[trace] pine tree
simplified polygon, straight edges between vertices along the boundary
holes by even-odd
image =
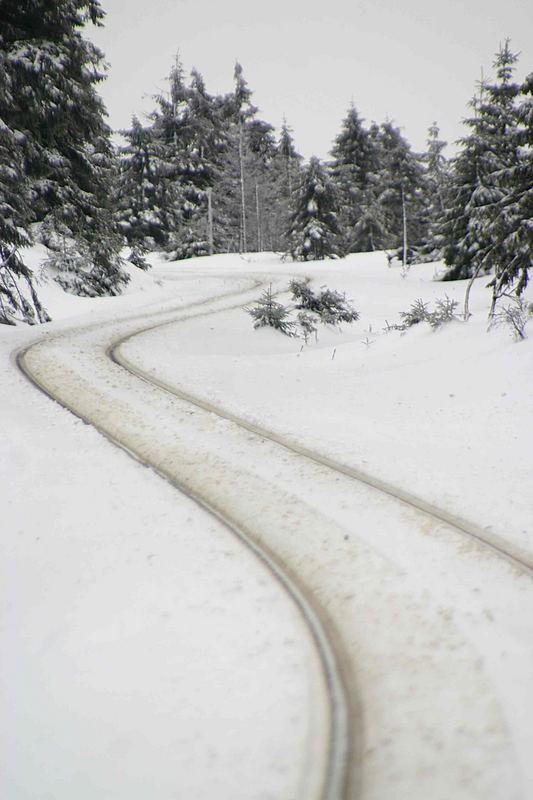
[[[379,187],[379,202],[384,212],[384,226],[386,233],[386,247],[397,250],[403,264],[410,263],[425,239],[427,225],[423,200],[423,168],[420,160],[412,151],[408,143],[397,128],[392,123],[388,122],[382,125],[379,132],[380,154]]]
[[[321,260],[327,257],[333,257],[340,254],[340,230],[337,219],[338,200],[335,188],[325,168],[317,157],[312,157],[302,176],[302,183],[294,212],[291,219],[289,234],[291,245],[291,254],[295,260]]]
[[[352,103],[344,120],[341,132],[337,137],[332,152],[331,170],[333,179],[339,191],[341,206],[339,222],[345,237],[344,249],[348,252],[358,252],[374,249],[373,227],[369,220],[375,209],[374,183],[373,181],[377,164],[376,154],[372,139],[364,127],[357,111]]]
[[[440,232],[443,216],[446,210],[449,187],[449,167],[443,152],[447,144],[439,138],[439,129],[435,121],[428,131],[427,150],[423,157],[425,172],[423,187],[425,212],[427,219],[427,237],[420,249],[421,258],[426,261],[435,261],[442,259],[444,242]]]
[[[488,231],[492,241],[491,261],[495,274],[491,283],[493,290],[491,314],[495,311],[496,305],[502,296],[512,291],[515,297],[520,297],[528,283],[529,271],[533,263],[533,72],[525,80],[520,89],[516,111],[516,127],[507,142],[509,149],[514,148],[514,157],[509,157],[507,166],[496,171],[494,178],[503,196],[498,205],[498,213],[493,215]]]
[[[511,80],[517,56],[511,52],[507,41],[497,55],[494,65],[497,69],[497,82],[492,84],[482,81],[480,95],[471,102],[476,114],[465,122],[472,132],[462,140],[463,149],[455,161],[452,182],[453,195],[444,220],[443,233],[446,239],[445,260],[450,269],[446,277],[452,279],[471,277],[493,269],[498,271],[502,255],[498,249],[495,230],[500,227],[500,208],[506,204],[507,189],[502,177],[505,172],[518,166],[518,154],[516,140],[518,122],[516,104],[519,86]]]
[[[131,248],[141,250],[148,249],[156,244],[163,244],[164,240],[154,211],[156,190],[156,179],[154,146],[151,127],[142,125],[138,118],[133,116],[131,129],[120,131],[127,143],[120,148],[117,182],[114,193],[117,223]]]
[[[272,195],[272,169],[276,154],[276,148],[272,125],[256,117],[258,109],[251,102],[252,93],[244,77],[242,66],[237,62],[234,74],[234,91],[220,99],[222,115],[226,126],[226,146],[220,176],[213,188],[213,200],[215,215],[215,238],[220,248],[226,251],[262,250],[272,242],[272,216],[268,207],[269,199]]]
[[[269,164],[268,174],[266,176],[263,207],[263,243],[267,249],[277,251],[285,251],[289,249],[287,234],[290,224],[290,218],[293,211],[295,198],[300,185],[302,156],[296,150],[290,127],[284,118],[279,139]]]
[[[104,294],[119,292],[127,279],[118,256],[120,241],[114,229],[109,201],[114,155],[110,142],[110,131],[105,122],[105,109],[95,87],[104,77],[101,67],[103,57],[99,50],[81,36],[80,29],[86,23],[101,24],[104,15],[97,0],[60,0],[52,4],[43,0],[29,0],[23,4],[7,0],[3,3],[2,44],[2,63],[3,85],[0,94],[0,118],[17,144],[24,169],[23,189],[29,201],[20,205],[18,224],[30,240],[30,225],[41,222],[48,245],[59,247],[58,241],[72,240],[87,250],[90,259],[85,273],[92,290]]]

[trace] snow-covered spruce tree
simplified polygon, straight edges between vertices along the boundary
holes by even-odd
[[[284,118],[279,139],[274,149],[273,156],[268,163],[264,178],[263,223],[263,244],[266,249],[283,252],[288,250],[287,232],[294,205],[294,201],[300,185],[302,156],[296,150],[291,130]]]
[[[135,250],[149,249],[152,245],[163,244],[164,239],[155,208],[156,184],[157,179],[155,161],[154,147],[151,127],[142,125],[134,115],[131,128],[120,132],[126,141],[119,151],[118,173],[114,194],[116,219],[119,228],[131,248]]]
[[[0,324],[14,324],[17,319],[30,323],[47,321],[48,317],[36,295],[31,273],[22,262],[18,250],[30,243],[29,227],[32,216],[30,191],[25,173],[23,146],[26,138],[9,117],[13,89],[10,68],[9,42],[15,35],[15,30],[7,17],[0,30],[0,73],[3,77],[0,83]]]
[[[190,117],[189,106],[190,92],[185,80],[183,67],[178,54],[169,76],[169,93],[156,96],[156,109],[151,113],[153,156],[156,177],[154,202],[152,210],[153,224],[158,228],[157,241],[178,258],[201,254],[206,239],[205,235],[198,249],[191,240],[188,224],[202,205],[201,192],[196,185],[197,165],[190,157]]]
[[[251,102],[252,94],[243,76],[242,67],[237,63],[235,73],[235,90],[221,99],[226,126],[227,146],[223,163],[213,189],[213,198],[215,225],[215,241],[224,243],[221,248],[226,251],[237,250],[260,251],[266,249],[279,249],[285,232],[283,222],[287,218],[289,194],[294,193],[298,180],[298,166],[300,159],[289,136],[281,146],[287,145],[288,149],[282,154],[275,140],[273,126],[257,117],[257,109]]]
[[[0,118],[0,324],[14,324],[18,318],[30,324],[47,321],[49,317],[41,305],[36,293],[31,273],[22,262],[18,250],[29,244],[28,221],[31,217],[29,192],[24,172],[24,163],[18,135]],[[0,106],[4,106],[6,101],[4,84],[0,84]],[[0,72],[4,61],[4,54],[0,52]]]
[[[134,249],[161,247],[177,259],[206,254],[211,250],[209,223],[209,190],[219,178],[219,171],[226,142],[220,105],[206,90],[202,75],[196,70],[192,70],[190,84],[186,83],[182,65],[178,55],[169,76],[169,93],[156,96],[156,107],[150,116],[151,124],[144,127],[134,118],[131,130],[122,132],[128,143],[120,150],[120,170],[116,195],[117,217],[120,228]]]
[[[420,248],[420,258],[425,261],[433,261],[440,260],[443,255],[443,241],[440,231],[443,216],[446,210],[447,200],[447,195],[449,188],[449,168],[448,163],[443,153],[447,143],[439,138],[439,129],[435,121],[428,130],[427,149],[422,158],[425,168],[425,174],[423,184],[424,201],[427,218],[427,229],[426,240]]]
[[[312,157],[302,176],[300,191],[295,203],[295,209],[292,216],[289,231],[290,251],[293,258],[297,260],[321,260],[328,257],[334,257],[341,254],[340,243],[340,230],[337,219],[338,201],[336,190],[326,169],[317,157]]]
[[[254,328],[267,327],[272,327],[289,336],[296,336],[295,323],[289,319],[289,309],[284,306],[280,303],[274,300],[271,284],[268,288],[264,290],[261,297],[253,307],[243,309],[254,319]]]
[[[89,254],[79,290],[87,288],[89,294],[116,294],[128,280],[118,256],[120,240],[114,229],[109,198],[113,163],[113,152],[110,142],[110,131],[105,122],[105,109],[95,87],[104,77],[101,66],[103,57],[99,50],[81,36],[80,30],[86,23],[101,24],[104,14],[97,0],[59,0],[52,4],[43,0],[29,0],[23,3],[4,0],[2,11],[2,61],[3,85],[0,97],[0,118],[14,136],[20,151],[28,200],[27,211],[19,222],[29,238],[31,223],[42,223],[47,244],[60,248],[58,241],[68,239],[69,247],[78,244]]]
[[[384,211],[386,235],[386,248],[396,249],[399,257],[404,265],[410,262],[417,257],[417,253],[427,236],[427,219],[425,210],[423,189],[424,173],[420,158],[412,152],[410,145],[392,123],[386,121],[379,130],[380,158],[379,183],[379,202]]]
[[[494,65],[498,71],[496,83],[482,82],[479,95],[470,103],[476,113],[465,122],[472,132],[461,140],[463,147],[453,166],[450,202],[444,218],[442,233],[445,239],[444,260],[450,268],[445,279],[467,278],[498,268],[501,260],[494,235],[501,222],[499,218],[508,193],[503,178],[504,173],[518,166],[520,158],[516,142],[518,121],[516,103],[520,87],[511,80],[517,57],[509,49],[507,41],[497,55]]]
[[[515,298],[519,298],[527,285],[530,268],[533,262],[533,74],[529,75],[519,88],[510,80],[516,57],[510,53],[507,43],[499,53],[495,64],[498,68],[499,85],[489,86],[489,96],[497,107],[504,109],[500,115],[500,130],[503,141],[497,153],[491,178],[495,208],[481,208],[474,216],[474,223],[483,223],[487,241],[482,252],[483,261],[495,274],[489,285],[493,288],[490,315],[494,315],[498,301],[504,296],[512,292]]]
[[[272,158],[274,147],[271,125],[256,118],[257,109],[251,102],[252,93],[245,78],[242,66],[237,61],[234,71],[234,90],[220,99],[227,138],[227,145],[219,178],[213,189],[215,216],[215,238],[220,241],[222,250],[243,252],[254,249],[260,249],[262,210],[264,206],[264,180],[265,166]]]
[[[375,187],[375,177],[378,166],[378,159],[375,143],[364,126],[354,105],[352,103],[343,122],[341,131],[336,138],[332,152],[331,171],[332,177],[338,189],[340,202],[339,223],[344,239],[344,251],[349,252],[361,252],[375,249],[376,229],[375,216],[376,206]]]
[[[248,248],[248,224],[246,202],[246,192],[247,172],[245,163],[247,151],[246,128],[257,112],[257,108],[251,103],[252,93],[244,76],[242,65],[236,61],[234,72],[234,93],[227,98],[231,123],[230,150],[236,159],[237,171],[236,182],[238,187],[237,194],[240,202],[239,217],[239,252],[245,252]]]
[[[273,218],[271,244],[269,249],[283,251],[288,249],[287,233],[296,197],[300,187],[302,172],[302,164],[303,158],[296,148],[291,129],[284,117],[275,156],[272,162],[269,210]]]
[[[533,72],[522,83],[517,112],[518,125],[515,136],[518,157],[515,164],[504,169],[498,175],[499,184],[505,192],[504,199],[500,204],[500,213],[494,220],[489,231],[493,239],[495,251],[498,255],[493,283],[492,314],[499,299],[504,293],[512,291],[516,297],[520,297],[528,283],[529,271],[533,264]]]

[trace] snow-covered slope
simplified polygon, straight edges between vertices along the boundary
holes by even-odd
[[[424,322],[406,332],[384,332],[387,323],[400,322],[399,314],[420,297],[432,306],[436,298],[455,297],[461,310],[466,282],[445,283],[433,281],[437,265],[415,265],[403,279],[399,268],[388,268],[383,254],[365,254],[334,262],[297,266],[253,258],[249,271],[309,275],[315,286],[325,285],[347,292],[361,316],[358,322],[339,331],[321,327],[316,343],[312,337],[307,345],[269,329],[253,330],[248,315],[229,312],[206,325],[203,319],[142,335],[129,342],[124,352],[151,364],[164,379],[293,438],[396,485],[512,539],[518,549],[531,547],[533,508],[533,447],[533,319],[530,324],[531,338],[515,343],[509,329],[500,328],[487,333],[487,312],[490,294],[484,278],[477,280],[471,299],[472,317],[467,324],[457,321],[434,331]],[[208,268],[200,261],[186,265],[185,271],[199,269],[208,276],[223,267],[225,257],[216,257]]]
[[[405,278],[380,253],[318,264],[284,264],[275,256],[221,256],[177,264],[156,261],[153,272],[137,275],[125,297],[100,300],[65,298],[50,284],[41,291],[56,322],[37,329],[0,329],[3,356],[0,460],[5,548],[3,591],[6,608],[2,623],[4,716],[2,735],[10,759],[1,779],[5,797],[48,793],[58,798],[195,796],[207,800],[314,797],[322,731],[325,725],[320,670],[308,631],[279,586],[221,524],[40,394],[17,371],[9,354],[35,339],[49,340],[39,365],[51,364],[58,387],[67,375],[73,405],[80,399],[96,421],[108,414],[110,430],[136,434],[141,452],[185,466],[185,476],[241,518],[314,594],[351,664],[346,674],[356,726],[350,792],[372,800],[408,796],[472,800],[526,800],[533,786],[528,757],[532,744],[529,722],[533,600],[530,579],[451,531],[317,468],[210,415],[183,410],[182,404],[106,366],[105,349],[113,337],[162,320],[154,314],[223,294],[234,309],[189,318],[128,339],[119,352],[154,377],[292,441],[411,492],[471,522],[530,557],[532,504],[526,487],[533,474],[530,417],[533,382],[531,339],[515,344],[504,329],[485,333],[486,291],[480,281],[473,291],[473,319],[434,331],[420,325],[405,333],[381,331],[415,300],[462,294],[464,285],[434,283],[434,265],[413,268]],[[235,294],[262,280],[282,289],[294,275],[347,292],[362,316],[341,332],[324,328],[308,345],[270,330],[254,331]]]

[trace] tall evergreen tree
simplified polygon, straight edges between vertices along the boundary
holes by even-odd
[[[332,153],[331,172],[339,191],[341,206],[339,221],[345,237],[344,249],[348,252],[360,252],[374,249],[373,235],[375,227],[371,220],[375,210],[375,174],[377,166],[377,155],[372,138],[364,127],[361,119],[353,103],[349,109],[341,130],[335,141]]]
[[[226,122],[227,145],[220,180],[215,185],[213,191],[215,211],[215,234],[225,250],[262,250],[271,239],[271,215],[268,208],[268,200],[271,195],[272,169],[276,153],[276,147],[272,125],[256,117],[257,109],[251,102],[252,93],[244,77],[242,66],[237,62],[234,74],[234,91],[222,99],[223,116]]]
[[[340,239],[340,229],[337,216],[338,208],[338,199],[335,187],[324,166],[317,157],[312,157],[307,168],[303,172],[301,188],[296,201],[295,210],[292,216],[289,232],[292,257],[298,260],[321,260],[327,257],[333,257],[341,254]]]
[[[4,79],[0,99],[0,117],[16,142],[24,171],[24,185],[28,199],[18,223],[29,237],[32,223],[43,223],[43,233],[50,245],[58,247],[57,239],[73,241],[86,255],[74,267],[71,260],[62,262],[58,255],[59,278],[67,288],[84,293],[99,294],[117,293],[127,280],[118,257],[120,243],[113,226],[109,197],[114,154],[110,142],[110,131],[105,122],[105,109],[95,87],[103,78],[102,55],[96,47],[82,37],[80,30],[88,21],[100,25],[104,15],[98,0],[59,0],[52,4],[43,0],[29,0],[23,3],[4,0],[2,11],[2,71]],[[74,269],[74,274],[60,274]]]
[[[423,186],[425,211],[427,219],[427,230],[426,239],[419,250],[422,259],[428,261],[434,261],[442,259],[444,242],[440,230],[447,205],[447,196],[449,188],[449,168],[448,163],[443,153],[447,143],[439,138],[440,131],[435,121],[428,130],[427,149],[423,157],[423,163],[425,167],[425,175]]]
[[[444,219],[443,232],[446,239],[445,261],[450,268],[446,278],[451,279],[464,278],[499,268],[501,257],[494,234],[500,223],[500,209],[505,203],[507,192],[502,176],[505,172],[519,165],[519,157],[516,142],[518,120],[516,105],[519,86],[511,80],[517,56],[511,52],[507,41],[497,55],[494,65],[497,70],[496,82],[491,84],[484,81],[480,88],[480,95],[471,102],[476,114],[465,122],[472,132],[462,140],[463,149],[455,161],[452,182],[453,195]]]
[[[302,156],[297,152],[291,130],[284,118],[279,138],[269,165],[268,173],[265,182],[265,193],[263,207],[264,231],[263,242],[267,250],[284,251],[289,249],[287,234],[290,224],[290,218],[294,208],[294,203],[300,185]]]
[[[380,190],[379,201],[384,210],[386,234],[386,248],[396,249],[404,265],[410,261],[425,239],[427,223],[423,200],[423,168],[419,157],[413,153],[410,146],[399,130],[392,123],[388,122],[382,125],[379,133],[380,159],[379,186]]]
[[[119,167],[114,196],[118,226],[132,249],[148,249],[154,244],[164,245],[165,239],[156,211],[157,178],[153,136],[151,127],[142,125],[138,118],[133,116],[131,129],[120,131],[126,142],[119,150]]]
[[[494,313],[497,302],[505,294],[512,291],[519,298],[528,283],[529,271],[533,264],[533,72],[525,80],[520,89],[516,111],[517,126],[510,137],[509,145],[514,147],[513,157],[508,157],[506,166],[496,171],[494,178],[502,194],[498,207],[498,213],[492,215],[487,232],[492,241],[491,262],[494,269],[494,277],[491,283],[493,290],[491,313]]]

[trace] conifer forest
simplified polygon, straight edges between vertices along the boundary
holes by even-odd
[[[533,72],[522,83],[514,80],[518,57],[507,40],[496,51],[490,76],[479,83],[466,113],[465,132],[455,155],[449,159],[436,122],[429,128],[425,153],[414,152],[397,124],[390,121],[367,123],[353,104],[349,106],[327,159],[302,159],[288,119],[279,132],[260,115],[242,66],[236,62],[226,94],[212,95],[198,70],[189,73],[178,57],[169,67],[166,91],[153,97],[153,111],[143,120],[134,117],[116,145],[98,89],[105,76],[104,55],[84,35],[87,26],[104,24],[104,12],[98,0],[58,0],[54,3],[3,1],[0,34],[0,322],[11,325],[15,316],[34,324],[49,319],[24,258],[25,247],[36,241],[46,244],[56,279],[66,291],[87,296],[119,294],[127,281],[123,257],[146,269],[145,254],[152,249],[165,250],[170,260],[227,252],[275,251],[297,260],[340,258],[348,253],[384,250],[404,264],[444,259],[446,281],[487,275],[492,289],[492,312],[503,295],[520,296],[526,286],[533,255]]]

